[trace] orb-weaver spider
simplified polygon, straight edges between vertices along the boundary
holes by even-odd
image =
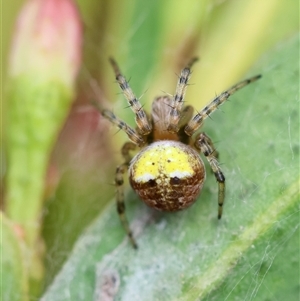
[[[193,116],[193,106],[183,106],[185,93],[191,73],[191,68],[196,59],[195,58],[181,71],[174,96],[161,96],[154,99],[150,117],[144,110],[138,99],[137,99],[115,61],[111,57],[110,62],[113,68],[118,83],[133,112],[135,113],[136,129],[132,128],[108,110],[102,110],[102,115],[125,132],[130,139],[122,148],[122,154],[125,162],[116,168],[115,182],[117,189],[116,201],[118,214],[134,248],[137,246],[125,214],[125,210],[123,186],[124,173],[129,172],[129,180],[132,187],[142,200],[149,206],[162,211],[177,211],[185,208],[193,204],[200,193],[206,177],[204,164],[200,157],[199,152],[205,156],[213,172],[218,183],[218,218],[221,219],[225,194],[225,178],[219,166],[218,159],[218,154],[210,138],[204,133],[198,133],[193,139],[193,135],[203,124],[204,120],[232,95],[236,91],[260,78],[261,74],[240,82],[213,99],[210,103]],[[139,152],[132,158],[130,152],[135,150],[140,147]]]

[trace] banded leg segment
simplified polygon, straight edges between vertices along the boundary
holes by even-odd
[[[205,156],[212,169],[213,172],[218,183],[218,219],[221,219],[222,215],[223,207],[225,196],[225,177],[221,170],[219,166],[219,163],[217,159],[218,154],[215,149],[211,140],[205,133],[200,133],[196,138],[195,143],[195,147],[201,151]]]
[[[150,133],[152,129],[152,125],[150,123],[146,114],[139,101],[134,94],[128,83],[125,78],[122,74],[116,62],[113,58],[110,58],[109,60],[112,66],[116,76],[116,79],[123,93],[136,117],[135,119],[138,127],[142,135],[146,135]]]
[[[133,237],[133,234],[130,228],[128,220],[126,217],[125,213],[124,190],[124,175],[127,171],[128,169],[129,163],[131,160],[130,151],[135,150],[136,146],[133,142],[128,142],[123,145],[122,150],[122,154],[125,160],[125,162],[121,165],[117,167],[115,176],[116,194],[116,199],[117,211],[119,215],[122,224],[130,240],[130,242],[135,249],[137,249],[137,245],[136,242]]]
[[[222,104],[233,94],[238,90],[251,83],[261,78],[261,74],[253,77],[246,80],[240,82],[229,89],[225,91],[215,98],[205,107],[191,119],[187,126],[186,125],[185,131],[187,135],[191,136],[200,128],[203,123],[204,120],[212,113]]]
[[[179,78],[178,81],[175,93],[171,102],[171,109],[169,119],[168,131],[173,132],[178,132],[179,129],[178,124],[180,120],[181,114],[182,106],[184,102],[184,98],[186,90],[191,73],[191,68],[194,63],[198,60],[197,58],[193,58],[186,67],[182,70]]]
[[[109,121],[117,126],[126,133],[130,140],[134,143],[139,146],[142,146],[145,142],[142,136],[140,135],[132,128],[123,121],[116,117],[113,112],[110,111],[105,109],[101,112],[102,116],[109,120]]]
[[[125,160],[125,162],[123,163],[127,164],[128,167],[132,159],[132,155],[129,153],[136,150],[137,149],[137,145],[131,142],[127,142],[122,146],[121,153],[122,155]]]
[[[117,117],[116,117],[114,113],[109,110],[105,109],[102,109],[98,103],[96,102],[92,102],[95,107],[100,111],[101,115],[107,119],[113,124],[114,124],[124,131],[132,142],[139,146],[142,146],[145,142],[143,137],[135,130],[128,125],[123,121]]]

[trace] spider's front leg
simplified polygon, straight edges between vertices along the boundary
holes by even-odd
[[[122,156],[124,157],[125,161],[124,163],[117,167],[115,176],[116,194],[117,211],[118,213],[123,226],[129,238],[132,245],[136,250],[137,248],[137,244],[133,237],[133,234],[130,228],[128,220],[126,217],[125,213],[124,192],[124,174],[127,172],[129,164],[132,158],[130,154],[130,151],[132,151],[136,149],[136,145],[131,142],[127,142],[123,145],[122,150]]]
[[[218,182],[218,218],[219,220],[222,216],[223,206],[225,195],[225,177],[221,170],[217,159],[218,155],[217,151],[216,151],[210,138],[204,133],[200,133],[196,136],[195,143],[195,147],[201,151],[207,159]]]

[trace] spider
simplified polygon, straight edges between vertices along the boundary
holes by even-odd
[[[218,219],[221,219],[225,194],[225,178],[218,162],[218,154],[210,138],[202,132],[193,136],[203,124],[204,120],[222,104],[236,91],[260,78],[260,74],[238,83],[216,97],[198,113],[194,114],[193,106],[184,106],[184,98],[191,72],[191,67],[198,58],[193,58],[187,66],[181,71],[174,96],[159,96],[153,100],[151,115],[147,114],[133,92],[114,59],[110,58],[110,62],[114,71],[117,81],[135,116],[137,128],[133,129],[109,110],[102,110],[101,114],[107,119],[126,133],[130,141],[124,144],[121,151],[124,161],[116,170],[115,179],[117,212],[133,247],[137,249],[137,244],[134,238],[125,214],[124,193],[124,175],[127,171],[129,175],[129,181],[133,189],[147,205],[161,211],[178,211],[186,208],[193,204],[200,193],[206,177],[205,167],[199,153],[205,156],[211,168],[218,183]],[[132,158],[131,152],[138,148],[141,150]]]

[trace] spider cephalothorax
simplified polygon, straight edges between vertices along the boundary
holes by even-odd
[[[133,129],[108,110],[103,110],[102,115],[125,132],[131,140],[122,146],[122,154],[125,160],[117,169],[115,179],[117,190],[117,208],[120,218],[133,246],[137,247],[125,215],[123,184],[123,176],[128,169],[130,183],[132,187],[144,202],[155,209],[166,211],[176,211],[186,208],[194,202],[201,191],[206,176],[204,164],[200,157],[199,152],[205,156],[212,169],[218,184],[218,218],[221,219],[225,193],[225,178],[217,162],[218,154],[210,138],[204,133],[199,133],[192,137],[203,124],[204,120],[223,103],[236,91],[261,77],[258,75],[238,83],[215,98],[199,112],[194,115],[192,106],[183,107],[184,97],[191,71],[191,66],[197,60],[194,59],[182,70],[177,84],[176,91],[173,97],[165,96],[157,97],[153,102],[150,116],[146,114],[139,101],[133,93],[127,81],[120,71],[115,61],[110,59],[113,68],[116,75],[116,79],[136,117],[137,128]],[[140,151],[132,158],[130,152],[135,150],[139,147]]]

